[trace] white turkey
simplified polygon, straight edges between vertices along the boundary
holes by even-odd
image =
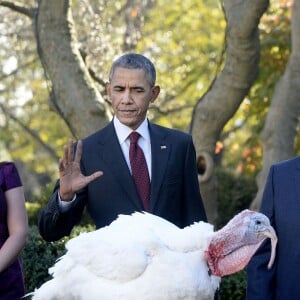
[[[259,246],[267,237],[271,238],[272,250],[269,267],[273,264],[277,239],[276,235],[266,215],[248,210],[244,210],[233,218],[225,227],[213,233],[213,226],[203,221],[181,229],[161,218],[148,213],[135,213],[131,215],[121,215],[110,225],[92,232],[84,233],[68,241],[66,245],[67,251],[49,271],[53,278],[33,292],[33,300],[77,299],[100,300],[133,299],[144,300],[199,299],[204,300],[213,299],[221,277],[238,271],[245,267]]]

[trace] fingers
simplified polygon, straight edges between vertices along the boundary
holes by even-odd
[[[64,163],[64,161],[61,157],[59,160],[58,166],[59,168],[59,172],[63,172],[65,168]]]
[[[79,163],[82,155],[82,142],[80,139],[77,144],[77,146],[75,154],[75,158],[74,160]]]
[[[63,154],[62,158],[59,159],[59,163],[58,165],[59,167],[59,171],[62,172],[66,169],[68,162],[68,147],[66,144],[63,149]]]
[[[87,184],[99,177],[100,177],[104,174],[103,173],[102,171],[96,171],[96,172],[90,175],[85,177],[85,178],[87,182],[86,182]]]
[[[67,141],[69,142],[64,146],[64,150],[63,154],[62,163],[64,163],[64,168],[67,165],[71,164],[74,160],[74,147],[73,140],[71,138]],[[82,145],[78,148],[80,148],[80,153],[78,162],[80,161],[82,150]]]
[[[67,164],[71,162],[72,162],[74,153],[73,147],[73,143],[72,139],[69,139],[67,144],[65,146],[64,144],[63,152],[63,156],[62,161],[65,163],[63,164]]]
[[[67,159],[67,163],[69,164],[73,162],[74,156],[74,151],[73,140],[70,138],[68,141],[67,151],[68,151]]]
[[[71,167],[74,159],[74,148],[72,139],[69,139],[67,144],[65,145],[64,146],[63,150],[63,154],[62,158],[59,159],[59,164],[58,162],[59,170],[60,172],[67,171],[67,169]]]

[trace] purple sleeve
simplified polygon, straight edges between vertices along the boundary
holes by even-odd
[[[13,164],[15,163],[8,163],[3,166],[4,182],[4,188],[3,186],[4,191],[17,187],[22,186],[22,183],[19,174],[15,165]]]

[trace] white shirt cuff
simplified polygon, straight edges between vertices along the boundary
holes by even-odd
[[[60,196],[59,191],[58,193],[58,202],[59,208],[61,212],[65,212],[69,210],[76,198],[76,193],[74,196],[72,200],[70,201],[63,201]]]

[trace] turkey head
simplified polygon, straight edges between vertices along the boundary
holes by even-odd
[[[267,217],[260,213],[248,210],[244,210],[229,221],[227,225],[218,231],[215,232],[210,243],[208,248],[205,252],[205,257],[210,270],[212,274],[220,277],[232,274],[241,270],[246,266],[259,247],[266,238],[271,238],[271,255],[268,268],[272,267],[275,257],[275,251],[277,243],[277,236]]]

